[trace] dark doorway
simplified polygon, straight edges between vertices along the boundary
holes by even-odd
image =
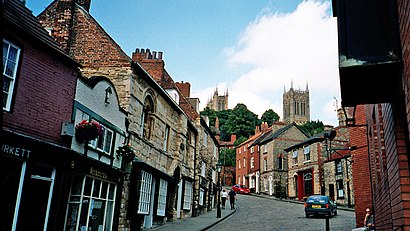
[[[329,184],[329,195],[332,199],[334,202],[335,198],[334,185],[335,184]]]

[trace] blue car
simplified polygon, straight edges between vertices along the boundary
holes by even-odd
[[[332,215],[337,215],[337,205],[329,196],[319,195],[312,195],[306,200],[305,205],[305,214],[307,218],[311,215],[327,215],[330,217],[334,216]]]

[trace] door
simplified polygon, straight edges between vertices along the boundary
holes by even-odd
[[[181,211],[182,195],[182,182],[180,181],[177,186],[177,190],[178,194],[177,195],[177,212],[176,216],[178,220],[179,219],[181,218]]]
[[[20,206],[18,210],[16,230],[23,230],[21,231],[30,230],[47,230],[47,227],[53,187],[55,174],[55,169],[49,167],[37,165],[32,165],[28,170],[24,182]]]
[[[334,202],[335,198],[334,184],[329,184],[329,195],[330,197]]]

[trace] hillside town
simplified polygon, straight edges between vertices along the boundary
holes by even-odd
[[[6,230],[133,230],[160,229],[170,224],[206,216],[216,211],[216,224],[221,216],[221,191],[240,184],[250,190],[250,195],[304,204],[311,195],[326,195],[339,206],[354,213],[354,227],[363,227],[367,208],[373,209],[376,230],[410,230],[410,36],[409,21],[410,2],[401,0],[372,4],[367,1],[333,1],[333,16],[338,19],[339,71],[342,102],[337,110],[338,126],[324,125],[321,132],[310,134],[301,127],[311,121],[311,91],[307,82],[301,89],[290,80],[290,88],[284,88],[282,101],[283,113],[279,120],[260,123],[252,127],[253,131],[248,137],[241,137],[237,134],[221,134],[222,127],[218,117],[213,120],[201,113],[199,98],[191,97],[191,84],[187,81],[175,81],[165,68],[166,53],[139,47],[129,56],[90,13],[91,0],[55,0],[37,16],[21,0],[4,0],[3,5],[3,128],[1,134],[1,187],[5,199],[1,226]],[[227,90],[221,94],[217,88],[206,104],[207,109],[217,112],[230,110],[228,102],[230,95]],[[226,164],[227,150],[235,151],[234,164]],[[379,26],[379,20],[383,20],[383,26]],[[370,38],[378,38],[370,43]]]

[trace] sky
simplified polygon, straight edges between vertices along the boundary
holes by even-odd
[[[338,67],[337,23],[332,14],[331,1],[317,0],[151,0],[91,0],[90,13],[106,31],[130,57],[137,47],[162,52],[166,70],[176,82],[189,82],[191,86],[191,97],[200,98],[200,109],[204,108],[216,89],[220,95],[229,92],[229,109],[233,108],[239,103],[245,104],[249,109],[260,117],[266,110],[273,109],[282,119],[283,115],[282,101],[284,90],[288,91],[292,83],[295,90],[305,90],[308,83],[310,95],[310,108],[311,120],[319,120],[328,125],[338,126],[336,108],[340,107],[340,91]],[[26,6],[37,16],[52,0],[26,0]]]

